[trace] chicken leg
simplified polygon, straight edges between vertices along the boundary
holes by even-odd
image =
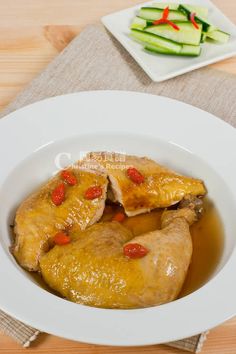
[[[56,246],[40,259],[40,268],[44,279],[49,286],[71,301],[95,307],[127,309],[153,306],[172,301],[177,297],[183,285],[192,256],[192,243],[189,226],[197,220],[197,214],[192,203],[187,207],[173,211],[164,211],[162,218],[162,229],[147,233],[133,238],[132,233],[116,221],[97,224],[78,234],[77,240],[66,246]],[[142,258],[136,259],[131,259],[124,255],[123,248],[128,243],[138,243],[149,250],[148,254]]]

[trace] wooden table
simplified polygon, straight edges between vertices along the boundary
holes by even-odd
[[[142,2],[138,0],[12,0],[0,0],[0,109],[2,110],[40,71],[44,69],[47,65],[70,41],[77,34],[88,24],[98,21],[101,16]],[[46,334],[42,334],[26,353],[56,354],[63,353],[115,354],[148,353],[162,354],[187,353],[164,346],[156,346],[137,348],[120,348],[104,347],[82,344],[62,339]],[[236,317],[210,332],[202,354],[236,354]],[[0,354],[21,353],[26,351],[7,336],[0,334]],[[213,0],[218,5],[236,24],[236,0]],[[236,57],[214,65],[221,70],[236,74]]]

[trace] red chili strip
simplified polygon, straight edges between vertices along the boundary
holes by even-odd
[[[135,168],[133,167],[131,167],[127,169],[127,174],[128,176],[134,183],[139,184],[143,183],[145,179],[143,175]]]
[[[157,25],[163,23],[167,23],[165,22],[168,18],[169,12],[169,7],[167,6],[163,11],[161,19],[153,21],[153,25]]]
[[[99,186],[93,186],[89,188],[88,188],[85,193],[84,195],[85,199],[92,200],[100,197],[101,196],[102,196],[103,191],[101,187]]]
[[[65,181],[71,186],[73,186],[77,184],[77,179],[73,172],[72,172],[68,170],[63,170],[61,173],[61,178]]]
[[[155,20],[153,23],[153,25],[166,24],[167,22],[167,20],[165,19],[158,19],[160,20]]]
[[[180,30],[179,26],[177,26],[177,24],[169,20],[165,19],[162,19],[155,21],[155,24],[154,22],[152,23],[156,25],[163,24],[168,24],[174,28],[176,30]]]
[[[169,6],[168,6],[163,10],[162,19],[168,19],[169,13]]]
[[[52,192],[51,197],[52,202],[57,206],[61,205],[65,199],[65,187],[64,183],[60,183]]]
[[[65,245],[69,243],[70,243],[71,240],[69,236],[63,232],[61,232],[57,233],[54,237],[53,240],[56,245]]]
[[[199,29],[199,26],[195,20],[196,13],[191,13],[190,16],[190,20],[196,29]]]
[[[177,24],[169,20],[166,20],[166,23],[173,27],[175,30],[179,31],[180,29],[177,25]]]
[[[132,259],[136,259],[141,258],[147,255],[149,251],[148,249],[141,245],[137,243],[129,243],[131,244],[127,244],[123,247],[123,251],[124,255]]]
[[[173,22],[169,20],[168,21],[169,11],[169,7],[166,7],[163,11],[162,18],[158,20],[153,21],[153,25],[165,24],[169,24],[171,26],[176,30],[180,30],[180,28]]]

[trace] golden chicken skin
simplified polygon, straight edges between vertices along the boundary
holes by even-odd
[[[39,263],[40,257],[54,245],[54,236],[62,242],[66,242],[66,237],[60,236],[63,231],[64,234],[76,232],[82,230],[98,221],[102,215],[104,210],[108,180],[106,174],[98,171],[86,171],[82,170],[76,165],[59,173],[26,199],[17,210],[15,220],[15,240],[12,251],[19,264],[26,269],[32,271],[37,271]]]
[[[192,258],[192,242],[189,228],[201,214],[202,202],[200,197],[206,195],[206,188],[201,180],[179,174],[147,158],[115,153],[95,152],[89,154],[81,161],[60,172],[22,202],[16,213],[14,227],[15,237],[12,252],[19,264],[27,270],[39,272],[48,286],[67,299],[77,303],[104,308],[128,309],[146,307],[159,305],[176,299],[183,285]],[[178,203],[179,210],[164,210],[160,229],[160,223],[149,232],[143,231],[141,235],[129,230],[126,226],[128,217],[149,212],[155,208],[160,220],[160,209],[165,209]],[[107,198],[116,203],[116,208],[121,211],[108,222],[101,221]]]
[[[201,180],[181,175],[165,167],[160,165],[154,161],[145,157],[139,157],[115,153],[101,152],[91,152],[86,157],[83,163],[90,167],[107,173],[110,181],[110,190],[108,193],[109,198],[116,202],[119,202],[124,208],[127,215],[132,216],[142,213],[146,213],[155,208],[163,208],[171,206],[178,203],[187,195],[198,196],[202,196],[206,194],[206,188]]]
[[[162,218],[162,229],[134,237],[131,232],[119,223],[115,221],[96,224],[77,234],[77,239],[64,246],[56,246],[40,258],[40,267],[43,278],[50,287],[58,292],[64,297],[74,302],[91,306],[106,308],[127,309],[138,308],[159,305],[176,299],[183,285],[192,256],[192,243],[189,226],[197,220],[196,212],[191,206],[173,211],[164,211]]]

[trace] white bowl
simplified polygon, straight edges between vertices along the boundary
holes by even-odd
[[[236,285],[235,281],[236,255],[235,247],[236,241],[236,169],[235,164],[236,134],[233,128],[210,114],[185,104],[167,98],[137,93],[114,91],[96,91],[72,94],[45,100],[16,111],[0,121],[0,156],[1,160],[0,179],[0,281],[1,285],[0,298],[0,308],[20,320],[43,331],[67,338],[89,343],[113,345],[146,345],[173,341],[196,334],[214,327],[236,314]],[[148,156],[181,172],[201,178],[205,181],[211,198],[219,210],[225,229],[225,243],[222,258],[210,280],[202,287],[188,296],[164,305],[150,308],[133,310],[111,310],[94,308],[76,304],[58,297],[41,288],[15,261],[9,251],[11,239],[9,226],[12,222],[16,208],[22,199],[57,170],[59,161],[62,166],[82,157],[85,151],[102,150],[118,151]]]

